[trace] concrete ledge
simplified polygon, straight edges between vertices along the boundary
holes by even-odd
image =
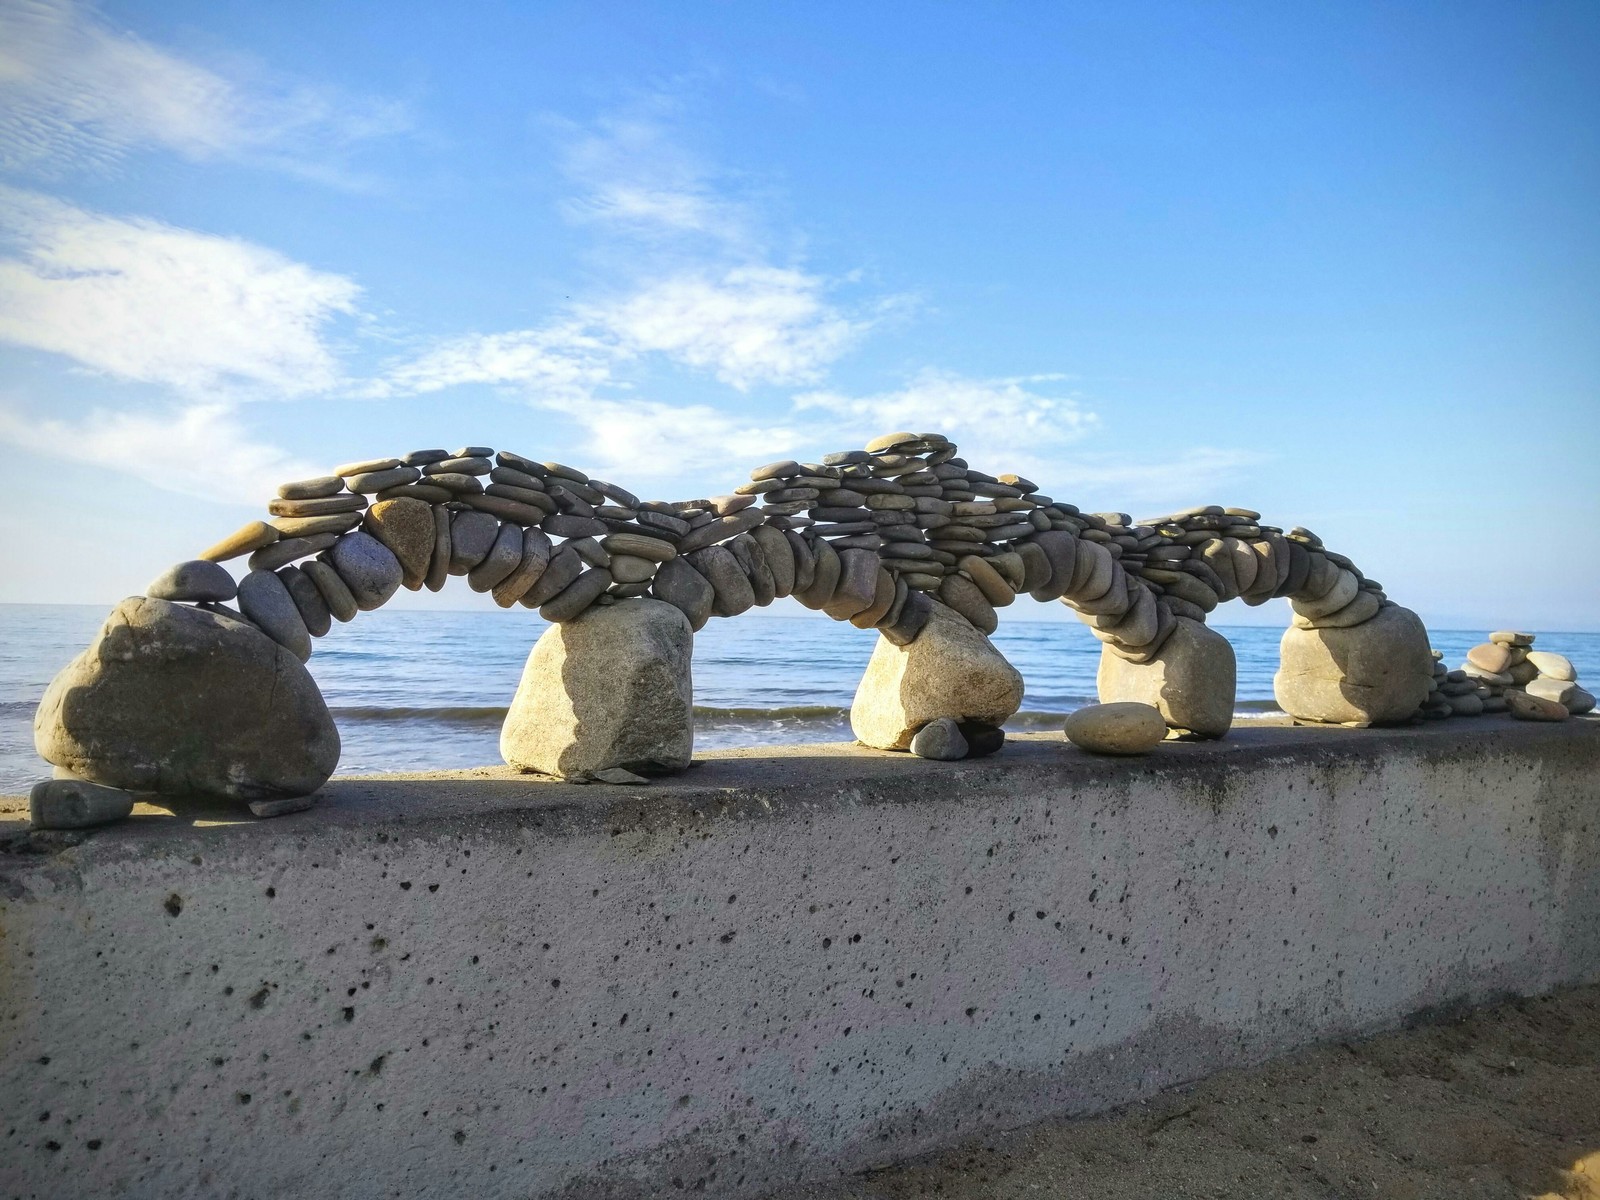
[[[679,781],[632,790],[542,783],[500,771],[334,781],[316,811],[259,823],[218,808],[145,816],[81,839],[17,834],[16,803],[0,830],[0,1195],[641,1197],[688,1189],[745,1197],[876,1164],[989,1128],[1099,1109],[1317,1040],[1386,1028],[1416,1010],[1600,979],[1600,722],[1530,726],[1487,717],[1395,732],[1244,727],[1225,743],[1165,746],[1146,760],[1093,760],[1055,738],[1016,739],[998,758],[948,765],[836,746],[717,756]]]

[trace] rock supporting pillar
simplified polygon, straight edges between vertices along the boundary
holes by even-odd
[[[1137,702],[1156,707],[1170,730],[1214,738],[1225,736],[1232,724],[1236,690],[1236,658],[1229,641],[1197,620],[1177,616],[1172,633],[1148,662],[1134,662],[1104,646],[1097,677],[1098,696],[1103,703]]]
[[[1346,627],[1307,628],[1307,619],[1298,615],[1281,640],[1281,665],[1273,680],[1276,700],[1288,715],[1301,721],[1362,726],[1410,720],[1428,695],[1433,665],[1427,632],[1414,612],[1390,603],[1369,619]]]
[[[340,738],[318,688],[297,657],[249,623],[230,616],[163,600],[138,597],[125,600],[112,611],[93,644],[63,669],[48,688],[34,719],[35,745],[41,757],[82,780],[139,793],[268,801],[311,794],[329,778],[339,758]]]
[[[645,775],[660,775],[687,769],[692,755],[693,727],[691,658],[693,637],[689,622],[678,608],[662,601],[638,599],[622,604],[593,608],[572,619],[552,626],[539,639],[529,657],[501,733],[501,753],[507,763],[519,769],[569,777],[618,768]]]
[[[851,728],[861,743],[878,749],[907,750],[920,729],[940,717],[998,727],[1019,709],[1023,696],[1023,677],[967,619],[935,601],[926,625],[914,641],[902,647],[881,636],[857,691],[851,710]]]

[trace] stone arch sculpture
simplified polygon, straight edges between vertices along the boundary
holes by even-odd
[[[117,608],[98,642],[54,681],[36,719],[36,742],[45,759],[81,778],[138,791],[198,791],[262,801],[314,792],[337,765],[338,737],[303,663],[333,624],[382,605],[401,588],[438,590],[454,574],[504,607],[536,608],[562,638],[603,622],[607,631],[562,657],[564,691],[617,642],[621,623],[664,620],[653,654],[669,660],[691,631],[783,596],[882,636],[852,717],[863,742],[900,750],[933,715],[993,728],[1021,704],[1021,682],[987,642],[1001,609],[1021,595],[1066,603],[1103,643],[1100,696],[1154,703],[1173,730],[1209,737],[1227,733],[1234,701],[1233,651],[1204,621],[1223,601],[1288,597],[1294,614],[1276,684],[1279,703],[1295,718],[1353,724],[1407,719],[1425,699],[1433,668],[1422,623],[1307,529],[1267,526],[1253,510],[1207,506],[1138,522],[1121,513],[1084,513],[1016,474],[989,475],[970,466],[941,434],[897,432],[814,463],[767,463],[730,494],[674,503],[649,501],[574,468],[477,445],[349,464],[324,477],[282,485],[266,520],[250,523]],[[890,717],[873,722],[871,689],[893,690]],[[687,765],[687,744],[653,764],[662,770]],[[248,556],[248,570],[237,584],[221,562]],[[680,708],[688,721],[687,652],[682,652]],[[218,732],[219,711],[238,716]]]

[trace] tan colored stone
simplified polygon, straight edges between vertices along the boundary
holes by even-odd
[[[419,590],[425,582],[434,551],[437,531],[432,506],[413,497],[379,501],[367,511],[363,527],[394,554],[402,567],[402,584],[409,590]]]
[[[251,521],[201,553],[198,558],[214,562],[226,561],[263,548],[279,540],[280,532],[265,521]]]
[[[362,512],[349,512],[309,517],[274,517],[270,522],[279,532],[283,539],[310,537],[325,534],[340,534],[361,524]]]
[[[875,438],[865,444],[864,449],[869,453],[878,453],[889,450],[897,446],[915,443],[921,440],[916,434],[905,431],[896,431]]]
[[[1228,639],[1194,620],[1178,616],[1175,629],[1151,662],[1138,664],[1103,648],[1096,683],[1101,702],[1136,702],[1155,707],[1168,727],[1209,737],[1223,737],[1232,726],[1236,686],[1236,658]]]
[[[1274,693],[1281,708],[1295,719],[1327,723],[1365,725],[1410,719],[1428,694],[1433,664],[1427,633],[1419,618],[1409,610],[1392,604],[1364,623],[1346,628],[1302,629],[1291,625],[1282,638],[1280,667],[1274,679]]]
[[[581,775],[617,767],[647,776],[684,770],[690,763],[693,739],[691,656],[693,639],[687,618],[672,604],[648,599],[637,599],[605,607],[594,607],[545,631],[532,650],[502,730],[500,745],[505,762],[520,769],[562,776]]]
[[[1510,714],[1515,718],[1524,720],[1554,722],[1565,720],[1571,715],[1565,706],[1553,700],[1519,691],[1508,691],[1505,696]]]
[[[1360,582],[1353,572],[1341,568],[1334,584],[1326,594],[1315,600],[1292,599],[1290,603],[1293,612],[1311,622],[1330,615],[1344,608],[1356,598]]]
[[[1115,642],[1126,649],[1145,646],[1153,642],[1160,630],[1157,600],[1153,591],[1142,585],[1135,585],[1132,590],[1133,601],[1128,610],[1117,617],[1103,616],[1088,618],[1099,639],[1106,642]]]
[[[1490,642],[1472,647],[1467,653],[1467,661],[1471,664],[1491,673],[1500,673],[1506,671],[1514,662],[1513,647],[1499,643]]]
[[[958,561],[957,567],[979,590],[987,602],[994,607],[1009,606],[1015,599],[1015,592],[1005,579],[987,560],[975,555],[968,555]]]
[[[1492,632],[1489,636],[1491,642],[1522,648],[1531,647],[1535,639],[1535,635],[1529,632],[1502,630]]]
[[[1359,588],[1351,601],[1336,611],[1314,618],[1307,617],[1297,612],[1291,617],[1293,626],[1303,629],[1347,628],[1361,624],[1377,615],[1383,604],[1376,593]]]
[[[1567,707],[1569,701],[1579,689],[1575,681],[1541,677],[1528,683],[1525,688],[1526,693]]]
[[[1017,711],[1023,699],[1023,677],[968,620],[939,603],[930,601],[927,623],[908,645],[898,645],[881,636],[858,688],[851,709],[851,724],[856,737],[865,745],[888,750],[906,750],[918,730],[941,716],[999,727]]]
[[[1526,661],[1532,664],[1538,674],[1556,680],[1575,681],[1577,677],[1576,670],[1570,660],[1564,656],[1556,653],[1544,651],[1529,651],[1526,655]]]
[[[1092,753],[1112,755],[1134,755],[1147,753],[1163,741],[1167,732],[1167,726],[1158,710],[1151,705],[1134,702],[1119,702],[1086,706],[1069,714],[1064,721],[1063,731],[1068,740],[1079,748]]]

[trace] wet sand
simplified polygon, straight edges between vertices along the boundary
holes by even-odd
[[[1257,1068],[1227,1072],[1100,1118],[1045,1123],[978,1140],[935,1155],[853,1177],[845,1183],[783,1193],[785,1200],[902,1200],[916,1196],[959,1200],[1139,1200],[1375,1197],[1384,1200],[1600,1200],[1600,984],[1452,1016],[1434,1015],[1401,1032],[1309,1050]]]

